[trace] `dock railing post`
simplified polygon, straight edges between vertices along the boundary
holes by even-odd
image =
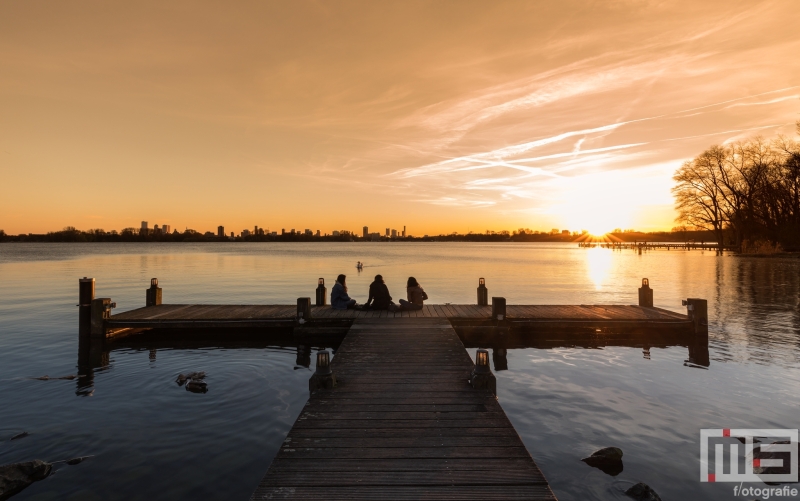
[[[492,372],[489,363],[489,354],[487,350],[483,349],[478,349],[476,353],[474,366],[470,375],[470,385],[476,389],[490,389],[496,396],[496,378]]]
[[[110,298],[97,298],[92,300],[91,307],[91,329],[90,334],[92,338],[105,338],[107,333],[105,321],[110,318],[111,309],[116,307],[116,303],[112,303]]]
[[[324,278],[318,278],[318,286],[316,290],[316,303],[315,301],[316,306],[325,306],[326,304],[327,298],[326,294],[327,290],[324,283]]]
[[[696,298],[689,298],[683,301],[683,303],[687,308],[687,313],[689,320],[693,323],[695,335],[708,335],[708,315],[707,300]]]
[[[653,307],[653,290],[649,286],[649,278],[642,278],[642,286],[638,289],[639,297],[639,307]]]
[[[297,298],[297,306],[296,319],[299,323],[303,324],[311,319],[311,302],[310,298]]]
[[[162,289],[158,285],[158,278],[152,278],[150,288],[146,290],[146,307],[161,305],[162,303]]]
[[[488,306],[488,290],[486,287],[484,278],[479,278],[479,285],[477,289],[477,306]]]
[[[492,319],[501,321],[505,319],[506,315],[506,299],[503,297],[492,297]]]
[[[316,362],[316,368],[314,373],[309,380],[309,390],[312,394],[316,389],[333,389],[336,385],[336,378],[330,367],[330,352],[323,350],[317,353]]]
[[[90,334],[91,330],[91,312],[92,302],[95,297],[95,279],[91,278],[83,277],[79,282],[79,336],[85,336]]]

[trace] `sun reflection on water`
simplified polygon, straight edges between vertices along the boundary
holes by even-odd
[[[596,290],[601,290],[603,285],[608,278],[612,267],[613,251],[598,247],[588,249],[586,253],[588,274],[590,279],[594,284]]]

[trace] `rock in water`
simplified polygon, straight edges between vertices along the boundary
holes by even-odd
[[[83,457],[78,457],[70,459],[65,461],[66,464],[71,466],[79,464],[87,459],[94,457],[95,456],[81,456]]]
[[[623,453],[620,448],[612,447],[606,447],[596,451],[590,456],[580,460],[591,466],[599,469],[605,473],[615,477],[623,471],[623,466],[622,459]]]
[[[207,384],[201,381],[194,380],[190,380],[185,386],[186,390],[195,393],[207,393]]]
[[[641,482],[636,484],[627,490],[625,494],[634,499],[638,501],[662,501],[658,494],[649,486],[646,484]]]
[[[0,501],[3,501],[20,492],[33,483],[48,477],[52,470],[52,464],[39,460],[26,462],[0,466]]]
[[[10,440],[10,441],[17,440],[23,438],[24,438],[30,435],[28,432],[22,432],[11,437]]]

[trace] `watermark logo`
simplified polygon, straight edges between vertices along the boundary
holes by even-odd
[[[700,482],[758,482],[773,483],[798,481],[798,429],[701,429],[700,436],[701,441],[700,454]],[[710,455],[713,449],[713,462]]]

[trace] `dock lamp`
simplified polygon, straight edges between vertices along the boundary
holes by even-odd
[[[322,350],[317,352],[315,373],[311,377],[309,380],[309,391],[312,393],[319,389],[333,389],[336,385],[336,376],[332,371],[330,363],[330,352],[326,350]]]
[[[485,374],[490,372],[489,361],[489,352],[485,349],[478,349],[476,352],[475,367],[474,372],[477,374]]]
[[[475,365],[472,370],[469,381],[471,386],[476,389],[487,389],[496,395],[496,379],[489,366],[489,352],[485,349],[478,349],[476,352],[475,361]]]
[[[326,350],[322,350],[317,353],[316,366],[315,374],[322,376],[326,375],[330,375],[332,373],[330,365],[330,353]]]

